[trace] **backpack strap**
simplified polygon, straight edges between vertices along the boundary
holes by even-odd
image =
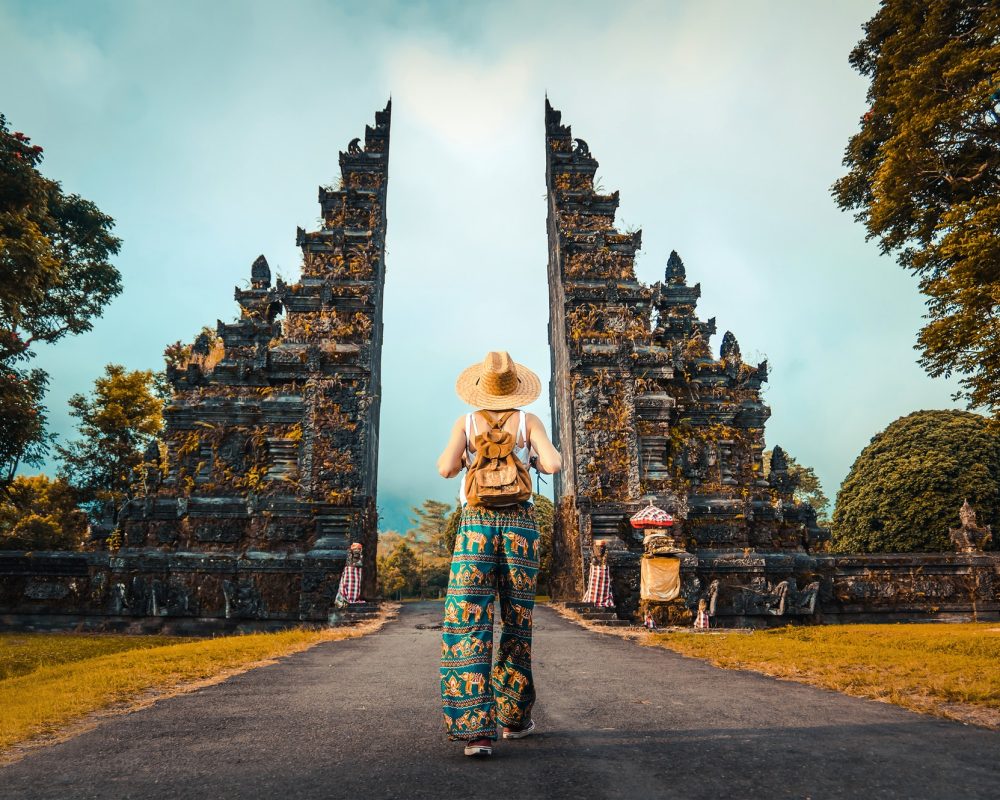
[[[506,413],[496,418],[493,417],[491,413],[484,409],[479,412],[484,415],[491,424],[491,429],[499,429],[503,427],[506,422],[514,412],[513,410]]]
[[[469,463],[471,463],[473,451],[471,446],[474,440],[472,435],[474,428],[477,435],[478,433],[474,418],[474,414],[471,412],[466,415],[465,429],[466,437],[466,458]]]

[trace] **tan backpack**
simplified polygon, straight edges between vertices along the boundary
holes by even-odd
[[[529,500],[532,495],[531,481],[527,466],[514,454],[516,435],[505,430],[503,426],[514,411],[508,412],[495,419],[485,410],[481,412],[490,422],[492,426],[484,432],[476,434],[474,443],[476,453],[474,462],[468,466],[465,481],[466,502],[471,506],[494,508],[510,506]]]

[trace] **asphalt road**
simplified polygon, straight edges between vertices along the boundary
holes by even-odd
[[[437,674],[440,604],[406,605],[401,617],[375,636],[326,644],[224,682],[103,723],[97,728],[0,770],[0,798],[399,798],[702,798],[996,798],[1000,792],[1000,734],[822,690],[742,672],[718,670],[699,661],[581,629],[543,606],[536,613],[535,659],[538,735],[519,741],[499,742],[491,760],[469,759],[442,735]]]

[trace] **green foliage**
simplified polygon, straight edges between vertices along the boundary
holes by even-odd
[[[552,543],[554,511],[554,506],[551,500],[543,495],[533,492],[533,499],[535,506],[535,515],[539,530],[539,562],[538,585],[539,593],[545,594],[549,592],[549,581],[551,573]]]
[[[870,109],[862,118],[859,132],[849,140],[843,163],[850,170],[831,189],[839,206],[865,224],[869,238],[878,238],[883,253],[896,253],[900,264],[918,276],[927,301],[929,320],[919,334],[920,363],[933,376],[961,375],[962,395],[972,407],[987,407],[1000,414],[1000,242],[1000,15],[994,3],[947,0],[886,0],[865,27],[866,36],[851,53],[850,64],[871,81],[868,91]]]
[[[413,596],[417,594],[420,583],[419,566],[416,554],[405,539],[396,535],[397,539],[387,554],[378,556],[378,594],[383,597],[393,597],[400,599],[405,596]]]
[[[414,515],[411,519],[413,526],[408,533],[412,534],[413,539],[425,543],[426,555],[440,557],[450,557],[454,546],[454,537],[449,545],[447,535],[448,524],[452,511],[452,505],[427,498],[420,508],[415,507],[411,509]]]
[[[76,492],[62,479],[51,480],[44,475],[14,477],[0,505],[0,550],[77,550],[83,545],[87,532],[87,516],[78,509]]]
[[[111,234],[114,222],[91,202],[73,194],[64,194],[59,183],[42,176],[38,170],[43,151],[24,134],[10,131],[4,117],[0,114],[0,485],[10,484],[20,463],[39,464],[50,440],[45,434],[45,410],[41,404],[48,378],[42,370],[25,368],[24,363],[33,356],[32,345],[38,341],[53,343],[64,336],[91,330],[93,317],[99,316],[108,302],[121,291],[120,273],[107,260],[120,250],[120,240]]]
[[[856,460],[838,494],[833,518],[832,547],[837,552],[900,552],[952,550],[947,528],[958,526],[958,511],[965,498],[976,509],[981,524],[1000,525],[1000,440],[989,420],[979,415],[962,411],[918,411],[897,420],[873,438]]]
[[[461,504],[457,502],[455,506],[448,517],[444,535],[449,556],[453,552],[461,519]]]
[[[793,500],[798,503],[807,503],[816,511],[818,525],[829,526],[831,522],[828,513],[830,503],[813,468],[802,465],[793,457],[786,453],[786,459],[789,473],[797,479],[798,484],[793,495]],[[771,449],[763,452],[763,473],[766,478],[770,474]]]
[[[111,364],[105,368],[105,374],[95,381],[93,393],[88,396],[77,394],[70,398],[71,415],[76,418],[80,438],[57,450],[62,461],[60,475],[78,490],[95,518],[100,516],[101,509],[110,503],[117,513],[124,501],[134,496],[133,486],[139,483],[144,451],[163,426],[163,401],[156,395],[156,377],[152,371],[126,371],[123,366]]]
[[[40,466],[52,438],[45,434],[46,410],[42,403],[49,378],[43,370],[16,367],[15,362],[23,359],[19,346],[4,346],[12,338],[8,331],[0,331],[0,487],[9,487],[19,465],[23,463]]]

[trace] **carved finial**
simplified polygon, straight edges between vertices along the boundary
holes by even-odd
[[[726,331],[722,340],[720,352],[721,358],[727,360],[741,361],[741,351],[737,340],[734,334],[730,331]]]
[[[682,260],[675,250],[671,252],[668,259],[665,272],[665,282],[668,284],[681,285],[685,284],[686,278],[685,268]]]
[[[255,288],[265,288],[270,286],[271,278],[271,274],[267,260],[262,254],[253,263],[251,269],[251,285]]]
[[[196,338],[192,347],[192,354],[194,355],[207,356],[211,350],[211,340],[207,333],[203,331]]]
[[[546,95],[545,102],[545,120],[547,125],[559,126],[561,122],[561,111],[554,109]]]
[[[360,146],[360,137],[351,140],[348,146],[348,154],[360,154],[363,152]]]
[[[779,446],[775,446],[771,454],[770,467],[771,472],[782,472],[787,471],[788,467],[786,452]]]
[[[969,504],[967,499],[965,499],[959,511],[959,517],[963,527],[975,527],[977,523],[975,510]]]
[[[575,140],[576,145],[573,152],[585,157],[590,157],[590,152],[589,147],[586,141],[577,137]]]

